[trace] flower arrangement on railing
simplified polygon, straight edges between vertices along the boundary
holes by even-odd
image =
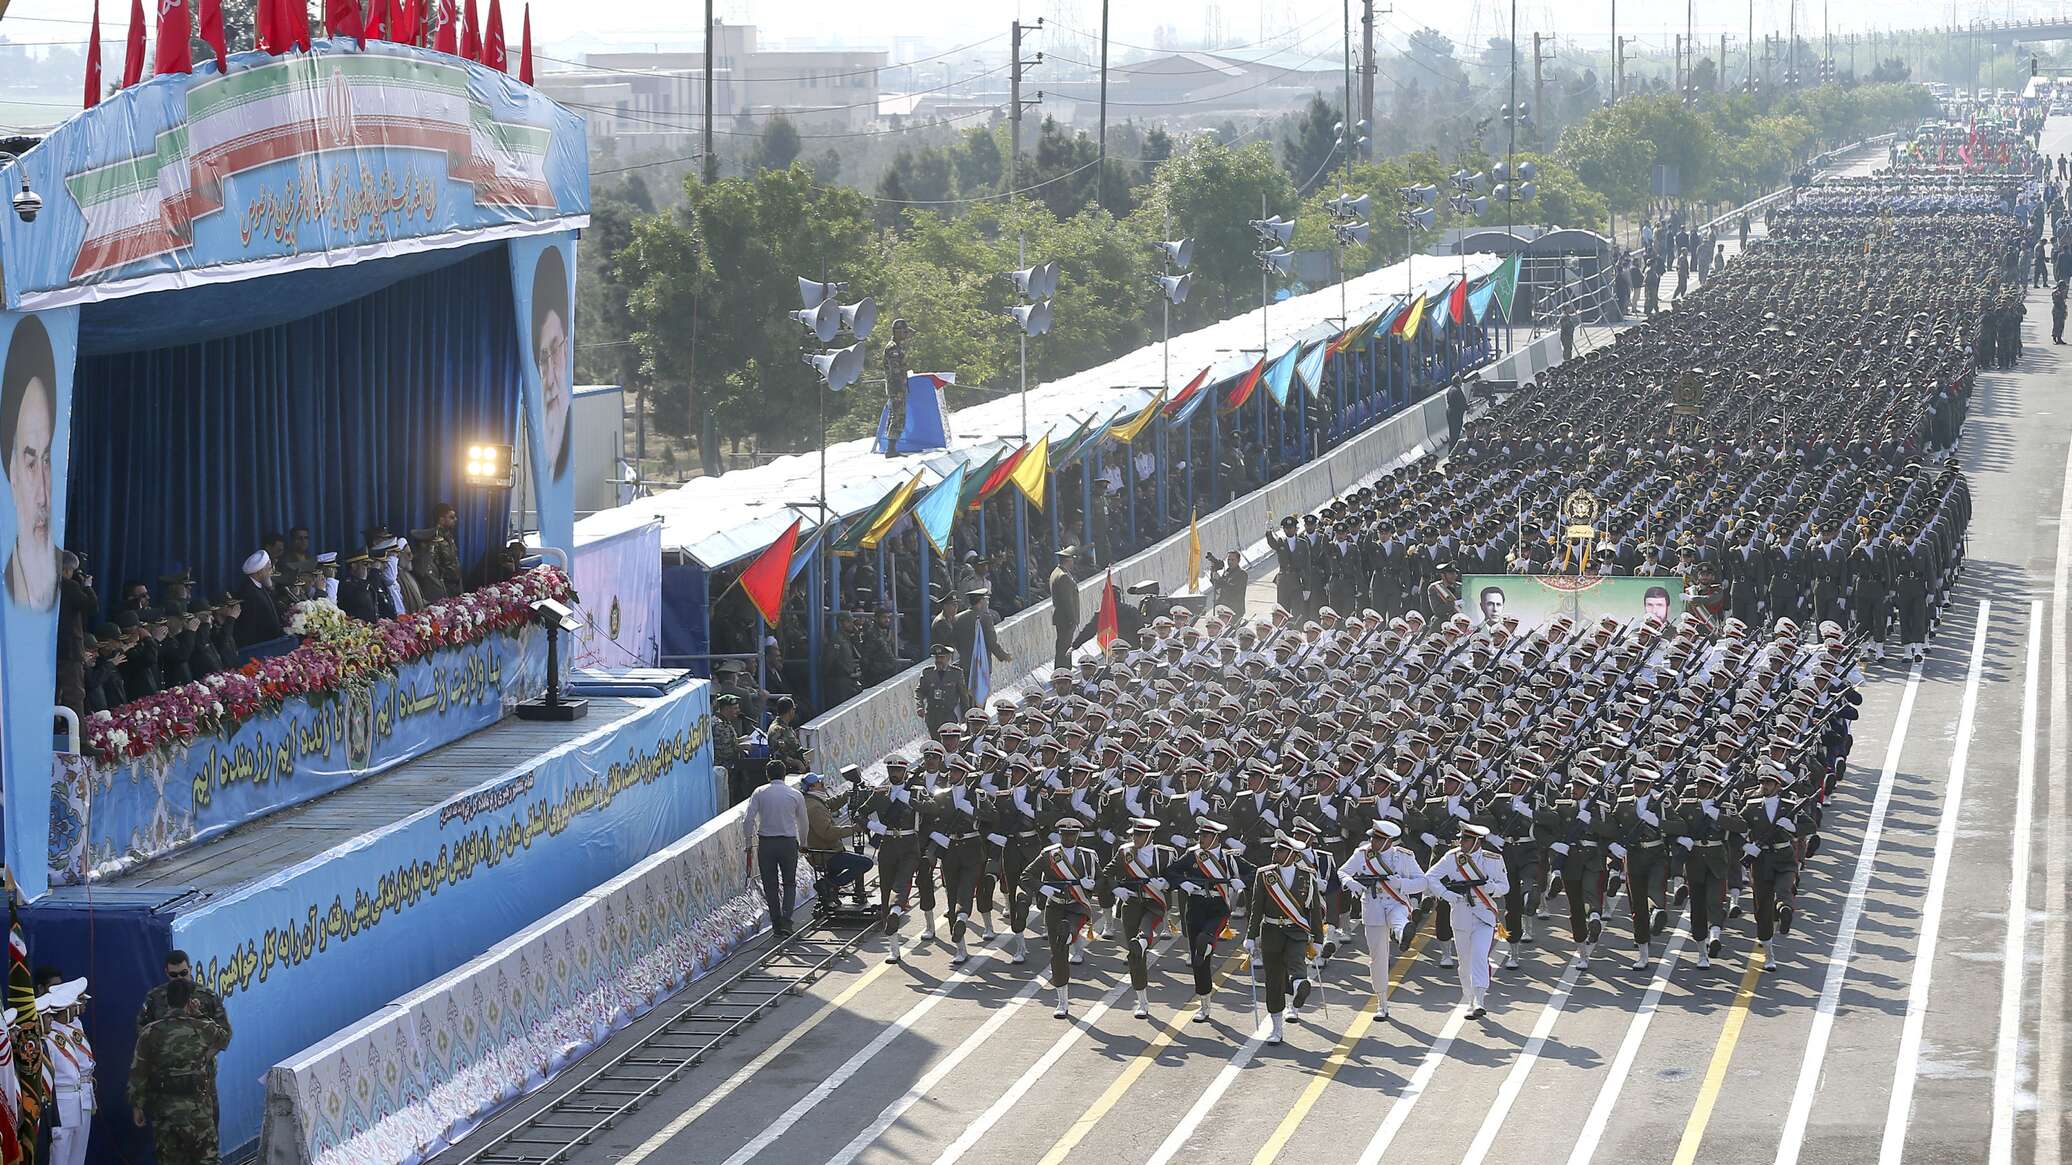
[[[225,733],[296,696],[319,696],[369,684],[377,677],[434,652],[483,640],[493,633],[518,630],[532,619],[532,604],[545,599],[568,602],[575,598],[571,582],[559,568],[544,564],[509,579],[429,605],[424,610],[371,624],[349,618],[326,598],[296,605],[288,622],[289,633],[303,637],[302,645],[284,654],[250,661],[235,671],[220,672],[90,716],[84,727],[84,751],[102,764],[116,764],[194,740],[199,735]]]

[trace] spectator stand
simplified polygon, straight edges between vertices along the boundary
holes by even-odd
[[[818,715],[928,657],[943,597],[990,584],[993,610],[1005,617],[1042,599],[1054,547],[1077,544],[1079,577],[1090,578],[1226,503],[1280,478],[1432,393],[1454,376],[1496,358],[1504,347],[1492,295],[1473,297],[1481,312],[1457,325],[1438,317],[1455,282],[1485,289],[1501,263],[1495,256],[1419,257],[1349,282],[1272,304],[1264,325],[1255,311],[1173,338],[1171,391],[1162,388],[1165,350],[1158,344],[1029,392],[1029,433],[1021,433],[1021,401],[1012,396],[958,411],[951,448],[886,457],[864,439],[829,448],[826,506],[819,500],[820,455],[802,454],[683,485],[580,522],[585,537],[658,519],[663,524],[662,656],[697,667],[699,656],[763,652],[781,690]],[[772,628],[729,587],[742,568],[796,521],[801,528],[782,625]],[[918,531],[908,507],[962,468],[966,493],[940,555]],[[1396,333],[1408,287],[1434,305],[1409,341]],[[1011,483],[1002,465],[1041,448],[1048,455],[1031,482]],[[862,675],[841,674],[853,647],[863,659]],[[872,615],[866,624],[847,617],[860,608]]]
[[[51,130],[4,170],[43,200],[38,216],[0,215],[0,415],[28,458],[11,458],[0,528],[9,585],[0,597],[0,693],[4,693],[4,859],[30,900],[21,914],[33,960],[94,981],[88,1033],[100,1055],[98,1148],[111,1159],[144,1159],[145,1142],[122,1101],[136,1009],[170,946],[190,952],[198,979],[223,998],[236,1035],[219,1063],[221,1143],[233,1157],[258,1136],[264,1068],[446,971],[682,837],[711,815],[709,688],[675,674],[617,683],[574,725],[510,715],[549,684],[538,602],[566,598],[573,530],[571,412],[574,239],[589,215],[582,121],[503,72],[404,44],[322,42],[283,58],[251,53],[129,87]],[[240,648],[290,627],[304,637],[295,650],[117,705],[54,748],[55,673],[82,658],[80,628],[109,619],[137,580],[192,574],[195,597],[235,590],[264,533],[309,527],[311,556],[429,527],[440,501],[459,505],[453,596],[374,622],[321,606],[242,639]],[[99,592],[59,612],[58,547],[80,552]],[[537,556],[563,568],[530,570],[506,546],[512,512],[538,516]],[[144,584],[151,607],[181,595]]]
[[[1501,230],[1484,230],[1464,236],[1456,245],[1462,255],[1520,256],[1517,292],[1512,317],[1531,321],[1535,334],[1558,315],[1558,306],[1542,303],[1566,287],[1608,285],[1616,259],[1616,249],[1610,239],[1589,230],[1567,228],[1527,234],[1528,227],[1512,233]],[[1609,324],[1617,319],[1616,306],[1605,296],[1589,301],[1596,315],[1585,322]]]

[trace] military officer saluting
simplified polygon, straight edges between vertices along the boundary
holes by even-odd
[[[1025,892],[1040,894],[1043,902],[1043,916],[1051,954],[1051,972],[1056,998],[1055,1016],[1069,1019],[1069,985],[1075,945],[1080,927],[1089,924],[1095,912],[1094,897],[1099,872],[1097,855],[1078,843],[1084,824],[1075,817],[1064,817],[1056,823],[1060,841],[1039,852],[1019,876]]]
[[[1142,817],[1132,822],[1127,840],[1118,846],[1105,871],[1120,921],[1137,1018],[1148,1018],[1148,946],[1163,924],[1171,901],[1171,885],[1162,874],[1174,864],[1175,854],[1171,848],[1157,843],[1158,820]]]
[[[1284,1015],[1289,1009],[1289,991],[1292,981],[1296,1018],[1311,989],[1306,965],[1309,948],[1323,939],[1323,889],[1313,869],[1300,859],[1304,846],[1284,831],[1274,836],[1274,863],[1260,867],[1254,877],[1248,911],[1246,953],[1254,958],[1254,973],[1263,984],[1270,1024],[1267,1044],[1280,1044],[1284,1037]],[[1298,980],[1294,973],[1299,968],[1304,972]]]
[[[1403,829],[1392,820],[1376,819],[1369,827],[1369,839],[1354,851],[1341,869],[1341,879],[1358,889],[1376,1004],[1376,1018],[1386,1019],[1392,944],[1401,941],[1413,910],[1413,900],[1425,890],[1424,872],[1411,852],[1395,844]]]

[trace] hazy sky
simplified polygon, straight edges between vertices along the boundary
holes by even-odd
[[[1042,17],[1089,30],[1098,28],[1100,0],[860,0],[717,0],[720,19],[756,23],[767,37],[888,48],[894,36],[925,39],[938,51],[985,39],[982,51],[1001,52],[1009,20]],[[1257,41],[1265,12],[1268,34],[1294,29],[1304,50],[1319,50],[1340,37],[1342,0],[1184,0],[1167,4],[1138,1],[1112,5],[1112,40],[1149,46],[1156,24],[1172,24],[1185,36],[1199,37],[1217,12],[1227,40]],[[583,37],[598,42],[685,44],[698,39],[699,0],[533,0],[535,43],[550,45]],[[1799,0],[1799,26],[1817,36],[1824,6],[1835,33],[1947,24],[1954,9],[1946,0]],[[1393,1],[1395,12],[1378,20],[1379,36],[1398,43],[1407,31],[1428,23],[1465,42],[1506,32],[1511,9],[1504,0]],[[1609,37],[1612,0],[1529,0],[1518,5],[1521,41],[1536,31],[1599,46]],[[15,42],[83,40],[92,0],[14,0],[0,29]],[[1620,7],[1620,32],[1663,43],[1684,26],[1684,6],[1671,0],[1629,0]],[[1739,40],[1748,25],[1747,0],[1697,0],[1694,23],[1707,43],[1724,31]],[[2059,6],[2047,0],[1998,0],[1954,6],[1959,22],[2049,14]],[[1753,0],[1758,34],[1785,26],[1789,0]],[[128,7],[120,0],[105,0],[103,36],[119,38]],[[514,46],[522,0],[509,0],[505,14]]]

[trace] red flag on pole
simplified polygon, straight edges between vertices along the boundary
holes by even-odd
[[[1246,403],[1260,382],[1267,365],[1267,359],[1263,354],[1257,364],[1239,381],[1235,384],[1227,395],[1223,411],[1227,412],[1235,410]]]
[[[278,5],[275,20],[278,30],[278,35],[285,43],[284,52],[288,49],[298,49],[306,52],[311,49],[309,12],[305,0],[273,0]]]
[[[421,8],[416,0],[395,0],[394,18],[395,22],[394,38],[399,42],[416,46],[422,44],[422,29]]]
[[[460,55],[471,61],[481,61],[482,44],[476,10],[475,0],[465,0],[464,9],[464,22],[460,32]]]
[[[327,34],[334,39],[349,37],[355,40],[359,48],[364,48],[366,36],[358,0],[326,0],[325,23]]]
[[[370,0],[366,23],[367,35],[376,40],[394,40],[393,27],[395,22],[389,0]]]
[[[283,50],[278,46],[278,37],[275,7],[271,0],[257,0],[254,7],[254,48],[276,55]]]
[[[1207,380],[1212,368],[1205,367],[1179,391],[1170,396],[1165,406],[1165,414],[1169,417],[1176,415],[1197,392],[1201,391]]]
[[[1449,295],[1448,310],[1450,322],[1458,324],[1464,321],[1467,307],[1467,280],[1461,279],[1455,283]]]
[[[199,0],[199,27],[196,35],[213,50],[219,74],[227,72],[227,41],[223,25],[221,0]]]
[[[145,60],[146,36],[144,26],[144,13],[141,0],[132,0],[129,29],[127,35],[126,52],[122,84],[125,89],[141,82]]]
[[[1106,575],[1097,620],[1095,638],[1098,645],[1105,652],[1109,646],[1120,639],[1118,599],[1111,568]]]
[[[434,47],[438,51],[450,54],[458,54],[458,18],[453,0],[437,0],[438,4]]]
[[[787,530],[755,559],[740,575],[739,586],[767,624],[778,623],[801,522],[796,519]]]
[[[192,25],[187,0],[161,0],[154,60],[154,74],[192,73],[191,47]]]
[[[521,82],[528,85],[533,84],[533,65],[528,2],[524,8],[522,20],[521,48],[518,77]]]
[[[507,71],[504,27],[500,9],[500,0],[489,0],[484,33],[481,61],[484,65],[499,71]]]
[[[97,105],[100,99],[101,83],[101,63],[100,24],[98,10],[98,0],[95,0],[92,14],[89,45],[87,51],[84,85],[83,108],[90,109]]]

